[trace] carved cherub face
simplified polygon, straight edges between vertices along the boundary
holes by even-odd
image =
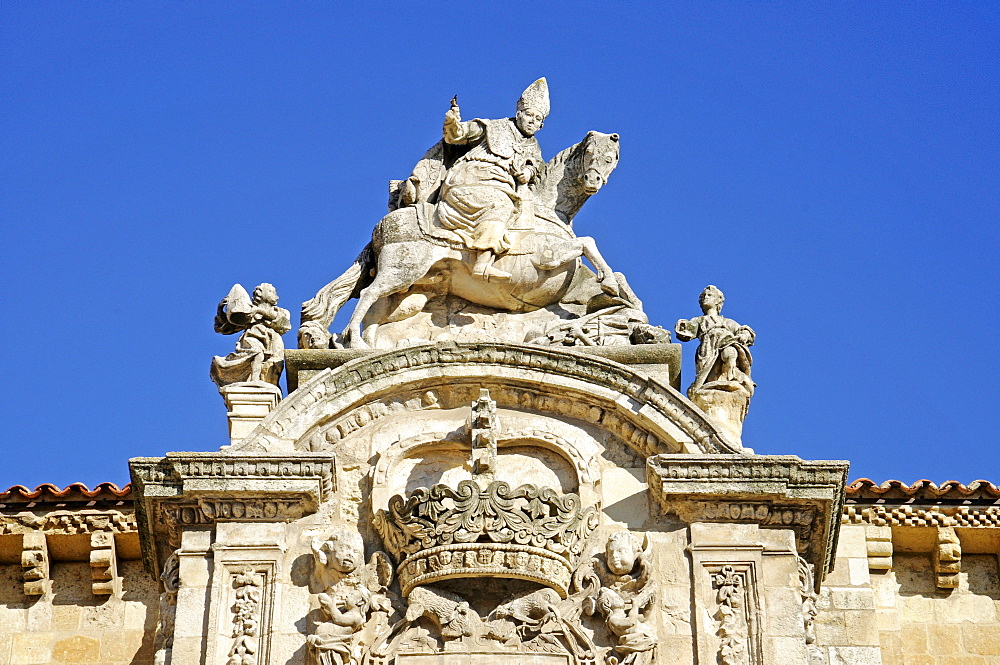
[[[270,283],[262,283],[255,288],[252,298],[252,302],[255,304],[262,304],[275,305],[279,299],[275,289]]]
[[[527,136],[533,136],[542,127],[545,117],[541,112],[536,109],[530,108],[516,110],[515,123],[520,131]]]
[[[634,538],[629,532],[619,532],[614,534],[609,538],[606,549],[606,559],[609,570],[616,575],[623,575],[632,571],[638,556],[638,548]]]
[[[343,574],[353,573],[363,562],[363,541],[358,533],[347,531],[342,531],[334,534],[322,544],[314,545],[319,562]]]

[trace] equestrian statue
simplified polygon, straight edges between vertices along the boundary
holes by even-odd
[[[479,308],[514,314],[555,307],[554,319],[572,319],[579,315],[558,306],[571,290],[587,290],[592,304],[581,315],[604,307],[642,309],[621,274],[612,272],[591,237],[577,237],[572,230],[573,219],[587,200],[604,186],[619,160],[619,135],[591,131],[578,143],[544,162],[535,135],[550,112],[547,82],[543,77],[527,88],[518,101],[514,118],[462,120],[456,97],[444,119],[443,138],[424,155],[407,180],[390,182],[389,212],[375,227],[371,239],[351,266],[303,305],[299,341],[300,348],[365,347],[372,345],[379,324],[403,320],[422,311],[432,297],[448,295]],[[328,330],[339,309],[351,298],[359,298],[345,331],[337,337]],[[586,258],[597,271],[582,268],[581,257]]]

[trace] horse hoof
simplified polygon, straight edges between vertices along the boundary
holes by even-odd
[[[342,342],[345,348],[356,349],[368,349],[371,347],[363,340],[361,335],[350,330],[345,330],[342,334]]]
[[[611,296],[619,297],[619,288],[617,280],[614,276],[611,276],[600,281],[600,286],[603,292]]]

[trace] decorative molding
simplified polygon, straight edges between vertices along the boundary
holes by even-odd
[[[862,504],[847,504],[842,510],[841,520],[843,524],[863,524],[875,526],[950,527],[975,528],[1000,528],[1000,505],[930,505],[910,504],[900,505],[882,504],[878,505]]]
[[[555,379],[574,380],[620,397],[619,415],[624,421],[621,428],[623,434],[651,415],[663,418],[688,435],[699,449],[708,453],[738,453],[742,448],[726,439],[702,412],[672,387],[619,363],[584,354],[537,346],[480,342],[472,343],[449,342],[397,349],[355,359],[334,370],[323,370],[280,403],[259,429],[238,445],[243,449],[269,450],[277,446],[274,440],[303,441],[299,434],[292,431],[294,425],[319,403],[356,393],[363,384],[378,382],[397,387],[404,381],[402,374],[451,366],[471,365],[477,368],[477,376],[468,379],[491,391],[512,380],[499,378],[506,372],[522,370],[533,375],[545,375]],[[631,403],[632,413],[626,416],[625,403]],[[496,386],[483,380],[496,378]],[[650,435],[640,426],[644,440]],[[621,436],[627,442],[632,442],[632,436]],[[663,451],[661,447],[646,454]],[[592,390],[580,390],[582,396]],[[605,400],[605,409],[611,405]]]
[[[768,528],[791,529],[796,535],[798,552],[815,566],[817,588],[832,565],[839,528],[837,516],[843,505],[848,463],[840,461],[806,461],[794,456],[703,455],[655,455],[647,459],[647,477],[650,494],[658,503],[663,513],[676,515],[685,522],[753,523]]]
[[[164,502],[159,505],[165,523],[171,528],[193,525],[204,525],[213,524],[219,521],[249,521],[285,522],[297,520],[306,513],[300,501],[289,499],[254,499],[238,500],[216,499],[201,499],[191,502]]]
[[[11,534],[24,534],[35,532],[64,535],[75,534],[84,534],[100,531],[111,531],[115,533],[125,533],[134,532],[138,529],[134,512],[84,510],[62,510],[50,512],[43,515],[25,512],[14,514],[0,515],[0,535]]]

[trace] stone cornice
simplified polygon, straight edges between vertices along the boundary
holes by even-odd
[[[334,410],[341,412],[355,405],[347,395],[378,393],[373,384],[385,385],[385,390],[396,388],[410,376],[456,375],[473,367],[477,376],[463,377],[485,382],[506,372],[523,374],[521,381],[527,383],[576,382],[582,394],[606,394],[611,406],[623,411],[627,404],[633,412],[632,417],[640,420],[661,419],[690,438],[699,450],[706,453],[739,453],[741,449],[716,428],[699,409],[672,387],[636,369],[607,359],[572,351],[527,345],[476,342],[429,344],[358,357],[332,370],[324,370],[283,400],[254,433],[247,437],[238,447],[243,450],[273,451],[290,448],[304,431],[303,417],[319,404],[343,399],[346,403]],[[501,384],[507,385],[517,377],[506,376]]]
[[[150,572],[160,569],[155,539],[164,538],[176,546],[178,530],[185,527],[212,524],[218,521],[290,521],[315,511],[320,503],[331,497],[335,490],[334,460],[329,453],[298,453],[279,455],[236,455],[229,453],[170,453],[164,458],[133,458],[130,462],[134,500],[145,561]]]
[[[663,512],[676,515],[685,522],[717,522],[756,523],[763,527],[792,529],[795,533],[799,552],[817,568],[817,586],[832,565],[838,533],[839,517],[845,498],[845,485],[849,464],[842,461],[806,461],[794,456],[691,455],[655,455],[647,459],[647,474],[650,494],[655,498]]]

